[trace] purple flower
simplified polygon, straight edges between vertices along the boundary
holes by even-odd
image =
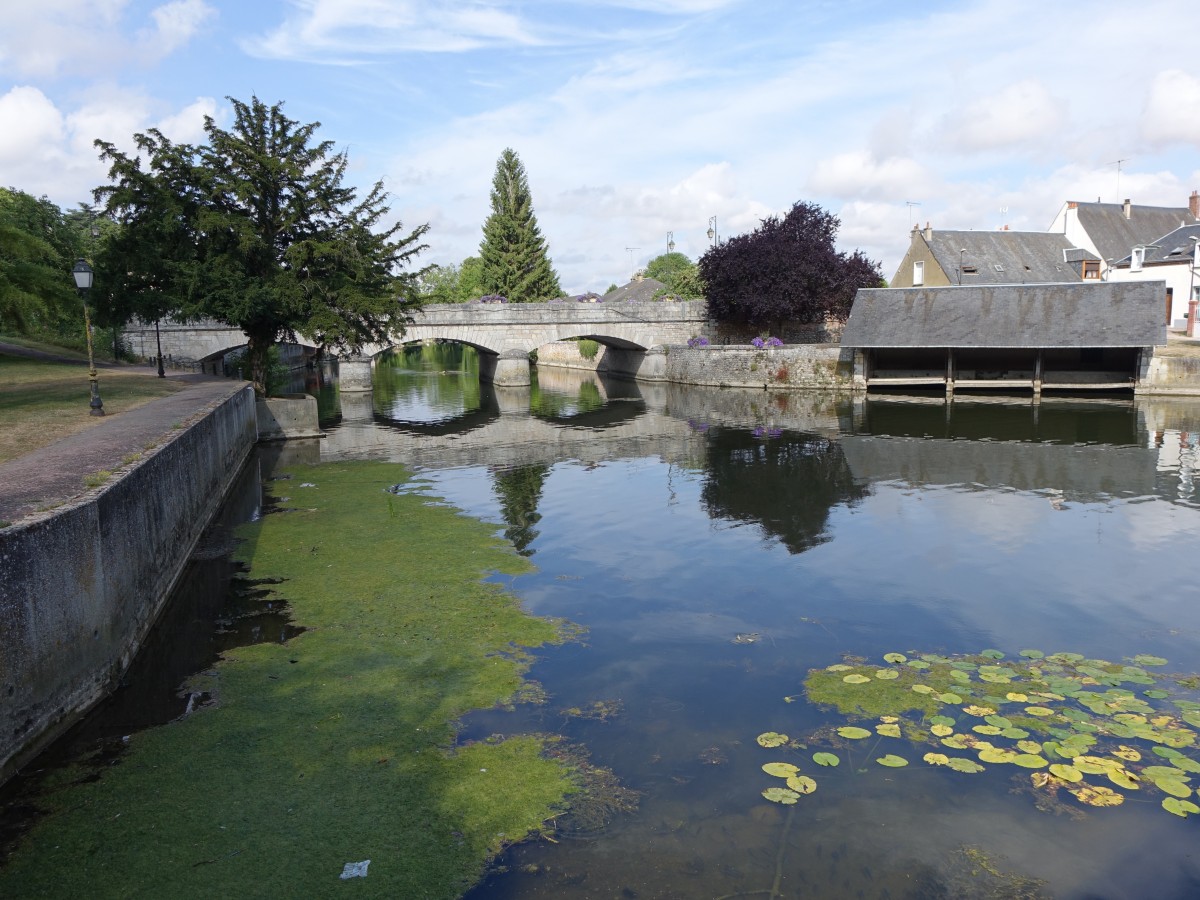
[[[707,338],[702,336],[698,336],[692,338],[687,341],[687,346],[694,349],[697,348],[710,346]]]
[[[773,336],[768,338],[766,342],[767,346],[772,347],[779,347],[783,346],[783,340]]]
[[[751,344],[756,348],[760,349],[764,348],[765,344],[763,337],[756,337],[752,339]]]
[[[495,294],[489,294],[480,298],[479,302],[484,304],[507,303],[507,298],[501,295]]]

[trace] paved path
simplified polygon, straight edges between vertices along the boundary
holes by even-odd
[[[107,416],[102,422],[81,432],[0,465],[0,522],[13,523],[52,506],[68,502],[86,491],[82,478],[97,471],[118,469],[131,454],[140,454],[147,446],[156,444],[199,413],[221,402],[246,386],[246,382],[189,374],[169,376],[188,385],[181,390],[120,414]]]

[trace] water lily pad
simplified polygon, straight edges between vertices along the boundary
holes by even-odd
[[[960,758],[951,758],[947,764],[948,767],[956,771],[967,773],[977,773],[985,770],[984,766],[972,760]]]
[[[906,664],[907,666],[917,670],[927,670],[931,668],[930,664],[922,660],[909,660]]]
[[[1001,736],[1011,739],[1020,739],[1028,737],[1030,732],[1020,728],[1011,727],[1002,730]]]
[[[1020,740],[1017,744],[1018,749],[1025,753],[1038,754],[1042,752],[1042,745],[1035,741],[1029,740]]]
[[[977,733],[992,736],[999,735],[1003,732],[1001,728],[995,726],[984,724],[972,726],[972,730]]]
[[[984,717],[987,724],[995,726],[1004,729],[1012,727],[1012,723],[1008,718],[997,715],[991,715]]]
[[[987,672],[981,672],[979,676],[981,680],[991,683],[1006,684],[1011,683],[1012,677],[1004,674]]]
[[[1045,655],[1042,651],[1034,649],[1023,649],[1019,651],[1019,655],[1028,659],[1037,660],[1044,658]]]
[[[923,760],[930,765],[947,765],[951,759],[947,755],[933,752],[929,752],[923,756]]]
[[[818,752],[813,754],[813,761],[820,766],[831,767],[837,767],[840,763],[840,759],[836,754],[828,752]]]
[[[953,728],[946,725],[936,724],[930,726],[930,730],[933,735],[937,737],[945,737],[953,733]]]
[[[1151,689],[1143,692],[1144,696],[1154,699],[1165,699],[1170,696],[1168,692],[1160,689]]]
[[[1066,782],[1073,783],[1080,782],[1083,777],[1082,773],[1072,765],[1060,764],[1052,764],[1049,769],[1050,773]]]
[[[1124,769],[1109,770],[1106,774],[1109,780],[1117,786],[1127,790],[1135,790],[1139,789],[1136,776]]]
[[[762,796],[766,799],[773,802],[788,805],[795,804],[798,800],[800,795],[796,792],[787,788],[774,787],[762,790]]]
[[[1200,762],[1188,757],[1180,755],[1171,758],[1172,765],[1184,771],[1192,773],[1200,774]]]
[[[969,705],[963,708],[963,711],[973,716],[980,717],[984,717],[995,714],[995,710],[991,708],[975,705]]]
[[[896,723],[900,721],[899,717],[894,715],[880,715],[880,721],[885,724],[890,723]]]
[[[929,720],[931,724],[938,725],[954,726],[956,723],[955,719],[948,716],[941,715],[931,716]]]
[[[850,671],[853,667],[843,664],[833,664],[827,667],[826,666],[826,671],[833,672]]]
[[[907,662],[907,658],[904,654],[896,652],[891,652],[883,655],[883,659],[889,663],[900,664]]]
[[[870,737],[872,733],[866,729],[855,726],[844,726],[838,728],[837,732],[841,737],[851,739],[862,739]]]
[[[1166,793],[1176,797],[1183,798],[1189,797],[1192,793],[1192,789],[1182,781],[1165,778],[1153,779],[1153,782],[1158,789]]]
[[[1000,764],[1013,762],[1019,754],[1007,749],[993,747],[989,747],[979,751],[978,754],[979,761],[987,763]]]
[[[793,764],[782,762],[770,762],[762,765],[762,770],[766,773],[776,777],[787,778],[796,774],[799,772],[799,768]]]
[[[787,735],[775,732],[766,732],[759,735],[756,740],[759,745],[765,748],[772,748],[780,746],[788,742],[789,738]]]
[[[1124,796],[1102,786],[1090,786],[1082,783],[1067,789],[1081,802],[1096,807],[1107,807],[1119,805],[1124,802]]]
[[[963,698],[958,694],[950,692],[937,694],[937,699],[944,704],[955,705],[961,704],[963,702]]]
[[[1140,761],[1142,757],[1141,753],[1135,748],[1125,745],[1120,745],[1117,749],[1112,751],[1112,755],[1120,759],[1127,761]]]
[[[1027,768],[1043,768],[1049,765],[1049,761],[1043,757],[1035,754],[1024,753],[1016,756],[1010,761],[1016,765]]]
[[[969,683],[971,679],[969,672],[958,670],[952,670],[949,674],[952,679],[961,683]]]
[[[1048,717],[1054,715],[1054,710],[1040,706],[1029,706],[1024,710],[1027,714],[1038,717]]]
[[[901,737],[901,731],[898,724],[885,724],[876,725],[876,732],[882,736],[897,738]]]
[[[1180,757],[1183,755],[1177,750],[1163,746],[1157,746],[1152,749],[1155,754],[1163,758],[1172,759]]]
[[[994,649],[987,649],[982,651],[980,655],[987,658],[996,660],[1003,659],[1005,654],[998,650]]]
[[[935,689],[927,685],[921,684],[915,684],[911,686],[911,690],[917,693],[926,695],[935,693]]]
[[[1028,697],[1026,694],[1017,692],[1010,692],[1006,694],[1006,698],[1010,701],[1017,702],[1028,702]]]
[[[817,786],[815,780],[810,777],[801,775],[789,777],[786,783],[789,788],[802,795],[812,794],[815,791]]]
[[[875,678],[882,680],[891,680],[899,678],[899,671],[892,669],[883,669],[875,671]]]
[[[888,754],[875,760],[882,766],[895,768],[907,766],[908,764],[907,760],[902,757],[892,754]]]
[[[870,682],[870,678],[864,675],[856,673],[852,673],[843,677],[843,682],[850,684],[862,684]]]
[[[1133,657],[1135,662],[1142,666],[1165,666],[1168,661],[1161,657],[1142,654]]]
[[[1195,814],[1200,813],[1200,807],[1191,801],[1179,799],[1175,797],[1167,797],[1162,802],[1162,807],[1167,811],[1173,814],[1181,817],[1185,817],[1189,814]]]
[[[961,750],[967,749],[966,739],[964,735],[953,735],[941,738],[940,744],[952,749]]]

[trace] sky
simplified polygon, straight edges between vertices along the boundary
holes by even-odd
[[[1182,207],[1200,183],[1200,67],[1193,5],[1180,0],[1129,2],[1058,0],[886,0],[248,0],[0,0],[0,182],[72,209],[107,179],[92,142],[98,138],[132,150],[134,134],[155,126],[176,142],[202,142],[205,116],[230,126],[230,97],[274,103],[349,154],[348,179],[364,190],[380,179],[391,195],[392,214],[408,226],[430,224],[420,263],[454,264],[478,252],[496,161],[506,146],[518,152],[527,172],[539,224],[566,292],[603,291],[667,250],[668,236],[694,261],[708,248],[711,220],[720,239],[746,232],[799,201],[815,202],[840,218],[839,249],[864,251],[890,279],[909,244],[913,223],[949,229],[1044,231],[1067,199]]]

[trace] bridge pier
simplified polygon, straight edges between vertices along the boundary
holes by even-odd
[[[370,357],[357,356],[339,359],[338,366],[338,373],[339,388],[342,393],[369,392],[373,390],[372,361]]]
[[[663,346],[654,346],[647,350],[623,349],[609,346],[606,350],[604,358],[604,373],[615,377],[654,382],[666,380],[666,365],[667,349]]]
[[[481,353],[479,364],[479,377],[481,381],[490,382],[499,387],[522,387],[531,385],[530,363],[528,353],[520,350],[506,350],[496,355]]]

